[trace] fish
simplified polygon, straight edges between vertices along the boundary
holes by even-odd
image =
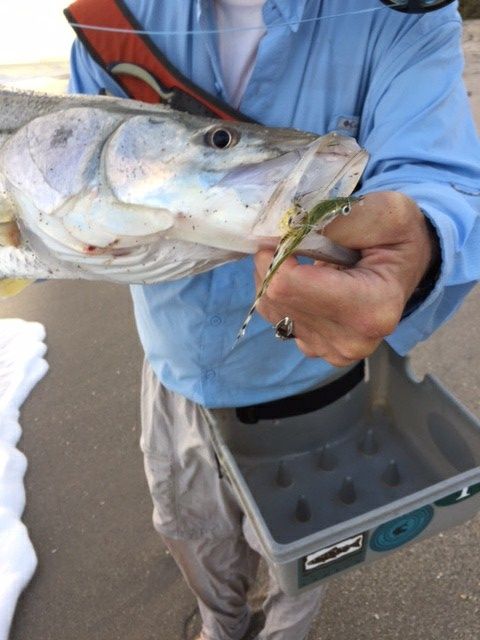
[[[0,295],[14,293],[36,279],[84,279],[133,284],[156,283],[194,275],[265,248],[275,249],[283,235],[285,215],[292,210],[311,212],[318,203],[352,194],[368,162],[368,154],[353,138],[334,132],[321,136],[308,132],[196,116],[163,106],[107,96],[54,95],[0,88]],[[309,233],[293,248],[294,253],[349,266],[359,257],[355,252],[335,244],[319,233]]]

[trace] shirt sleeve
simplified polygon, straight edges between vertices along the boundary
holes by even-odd
[[[418,19],[383,48],[381,59],[375,67],[363,107],[360,142],[369,152],[371,157],[364,176],[361,193],[390,190],[402,192],[414,199],[432,223],[438,235],[441,251],[441,272],[433,291],[417,309],[400,323],[388,341],[398,353],[405,354],[418,342],[428,337],[454,313],[480,276],[480,145],[472,118],[467,94],[462,80],[463,60],[461,41],[461,22],[452,11],[447,19],[427,19],[431,14]]]

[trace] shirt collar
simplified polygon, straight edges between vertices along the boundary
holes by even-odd
[[[290,29],[294,32],[298,31],[299,26],[298,22],[302,19],[308,0],[265,0],[270,2],[276,7],[286,23],[289,23]],[[208,4],[209,0],[196,0],[196,12],[198,21],[205,11]]]
[[[305,6],[308,0],[270,0],[274,6],[276,6],[283,18],[289,25],[292,31],[296,32],[299,27],[298,21],[302,19],[305,10]]]

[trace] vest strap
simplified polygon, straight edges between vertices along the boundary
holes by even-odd
[[[254,121],[197,86],[176,68],[146,34],[134,33],[144,29],[122,0],[77,0],[63,12],[80,40],[96,63],[109,74],[130,98],[150,103],[165,103],[175,109],[202,116],[215,117],[226,120]],[[107,28],[105,31],[78,25]],[[107,29],[120,29],[126,32],[111,31]]]

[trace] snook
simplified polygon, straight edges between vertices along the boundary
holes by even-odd
[[[322,137],[298,131],[196,117],[164,107],[107,97],[77,96],[51,96],[0,89],[0,278],[81,278],[133,283],[151,283],[196,274],[264,247],[275,247],[282,233],[280,222],[292,205],[307,207],[327,198],[350,195],[361,175],[369,157],[352,139],[332,133]],[[298,247],[296,252],[344,264],[352,262],[352,253],[335,245],[319,234],[312,234]]]

